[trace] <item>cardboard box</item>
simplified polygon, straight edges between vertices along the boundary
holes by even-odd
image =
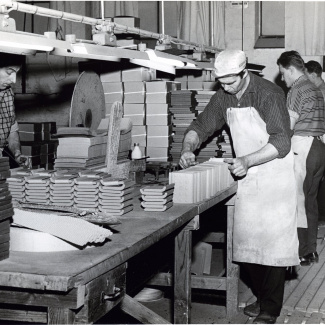
[[[100,74],[100,79],[102,83],[107,82],[120,82],[122,81],[122,77],[121,70],[119,70],[115,71],[103,72]]]
[[[167,125],[171,124],[171,119],[172,121],[171,114],[147,114],[146,117],[146,124],[149,125],[161,126],[162,125]]]
[[[144,113],[142,114],[136,114],[128,115],[124,114],[124,117],[130,118],[131,121],[133,125],[144,126],[146,123],[146,117]]]
[[[146,113],[147,115],[162,114],[168,114],[170,113],[169,108],[171,106],[165,103],[148,103],[146,106]]]
[[[170,161],[169,152],[169,148],[155,147],[151,147],[147,146],[146,151],[146,153],[149,158],[147,158],[147,161],[162,161],[167,162],[169,159]]]
[[[165,103],[169,104],[170,102],[171,95],[169,91],[168,93],[148,93],[146,94],[146,98],[145,102],[148,103]]]
[[[147,131],[147,136],[170,136],[172,132],[172,125],[168,125],[164,126],[148,126],[146,127]]]
[[[170,147],[170,146],[172,142],[172,136],[148,136],[147,134],[147,147],[155,147],[159,148],[163,147],[165,148]]]
[[[139,147],[140,146],[146,147],[147,145],[147,137],[144,133],[144,135],[132,135],[132,144],[131,149],[133,149],[134,143],[139,143]]]
[[[145,103],[145,86],[144,82],[140,81],[135,81],[133,82],[124,82],[124,103]]]
[[[180,89],[180,84],[179,82],[167,81],[153,81],[149,82],[146,82],[146,90],[147,94],[150,93],[155,93],[168,92],[178,90]]]
[[[141,67],[137,68],[125,70],[122,70],[122,81],[125,82],[144,81],[148,81],[152,80],[153,73],[152,69]]]
[[[133,126],[131,132],[132,136],[143,135],[145,135],[145,137],[147,133],[146,126],[135,126],[137,125]]]
[[[218,87],[218,82],[212,81],[208,82],[203,82],[203,90],[209,90],[216,91]]]
[[[123,93],[123,83],[121,82],[102,82],[103,89],[105,94],[110,93]]]
[[[126,103],[124,105],[124,115],[140,114],[142,115],[146,113],[146,105],[144,104]]]
[[[31,156],[33,156],[40,155],[41,147],[41,145],[37,144],[26,145],[22,144],[21,147],[21,151],[22,155]]]
[[[130,27],[140,28],[140,18],[136,17],[127,16],[123,17],[124,16],[113,17],[113,21],[118,24],[123,25]],[[118,29],[114,29],[114,34],[120,34],[125,32],[123,31],[119,31]]]
[[[203,90],[203,81],[188,81],[188,89],[191,90]]]

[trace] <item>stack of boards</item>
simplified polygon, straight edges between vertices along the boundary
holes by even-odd
[[[108,178],[100,180],[99,193],[99,211],[109,213],[116,216],[120,216],[124,214],[133,210],[133,206],[134,188],[135,182],[131,180],[127,179],[123,180]]]
[[[147,186],[140,189],[142,196],[142,200],[141,204],[145,211],[164,211],[168,209],[173,206],[173,202],[174,184],[170,184],[165,186]]]
[[[9,257],[10,235],[10,227],[11,219],[14,214],[12,203],[12,197],[10,193],[8,185],[5,180],[10,176],[9,158],[5,157],[0,157],[0,260],[3,260]]]
[[[174,203],[196,203],[208,199],[213,196],[218,192],[229,187],[234,180],[228,168],[228,164],[224,163],[222,158],[210,158],[209,161],[190,167],[186,169],[169,173],[169,184],[175,183],[174,192],[174,197],[173,199]]]
[[[120,216],[134,209],[133,208],[134,186],[136,182],[126,179],[122,179],[112,178],[110,174],[103,172],[91,170],[60,170],[56,171],[34,170],[29,171],[24,170],[8,178],[9,188],[11,194],[14,199],[23,202],[27,202],[41,204],[52,204],[58,206],[75,207],[84,210],[106,212],[116,216]]]

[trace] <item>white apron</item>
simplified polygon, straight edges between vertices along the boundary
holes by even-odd
[[[309,152],[314,138],[311,136],[306,137],[298,136],[293,136],[291,140],[292,148],[294,155],[294,168],[297,190],[297,227],[307,228],[307,219],[305,205],[305,196],[303,190],[303,185],[306,175],[306,163],[307,157]]]
[[[296,205],[296,187],[294,173],[294,160],[292,150],[288,155],[281,159],[275,159],[269,162],[249,168],[246,176],[238,182],[238,188],[235,207],[233,238],[233,261],[243,262],[274,266],[290,266],[299,264],[298,247]],[[267,144],[269,136],[266,130],[266,125],[254,107],[240,107],[238,108],[228,108],[227,113],[227,118],[233,140],[236,156],[240,157],[257,151]]]

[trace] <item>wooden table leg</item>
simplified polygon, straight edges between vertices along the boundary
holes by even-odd
[[[60,308],[48,307],[48,324],[74,324],[75,314],[72,310],[64,308]]]
[[[227,207],[227,258],[226,273],[227,271],[226,278],[226,309],[227,319],[229,319],[237,314],[238,310],[239,272],[239,265],[233,263],[233,249],[232,251],[233,246],[232,241],[233,243],[233,234],[234,214],[235,208],[234,204],[236,196],[235,196],[226,203]]]
[[[197,216],[185,226],[175,238],[174,275],[174,324],[189,324],[191,319],[191,272],[192,250],[192,230],[197,229],[198,225],[199,216]]]

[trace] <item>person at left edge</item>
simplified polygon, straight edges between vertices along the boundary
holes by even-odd
[[[180,166],[184,168],[191,166],[195,160],[193,152],[211,135],[217,130],[222,128],[226,122],[229,126],[237,158],[224,159],[235,176],[239,177],[235,208],[233,235],[233,260],[246,269],[250,277],[253,291],[257,298],[256,302],[243,308],[245,314],[256,317],[252,323],[263,324],[275,323],[283,304],[285,276],[287,267],[299,264],[296,209],[297,203],[294,170],[294,160],[290,142],[291,135],[289,114],[286,108],[285,96],[283,90],[271,82],[249,72],[246,67],[246,57],[244,52],[239,50],[224,50],[215,59],[215,74],[221,86],[212,97],[202,113],[191,123],[184,138]]]
[[[16,82],[16,76],[22,65],[23,64],[24,56],[15,54],[3,53],[1,51],[0,56],[0,148],[2,151],[2,155],[9,157],[10,168],[18,167],[24,163],[24,158],[21,154],[21,149],[18,124],[16,120],[14,102],[14,94],[11,85]]]

